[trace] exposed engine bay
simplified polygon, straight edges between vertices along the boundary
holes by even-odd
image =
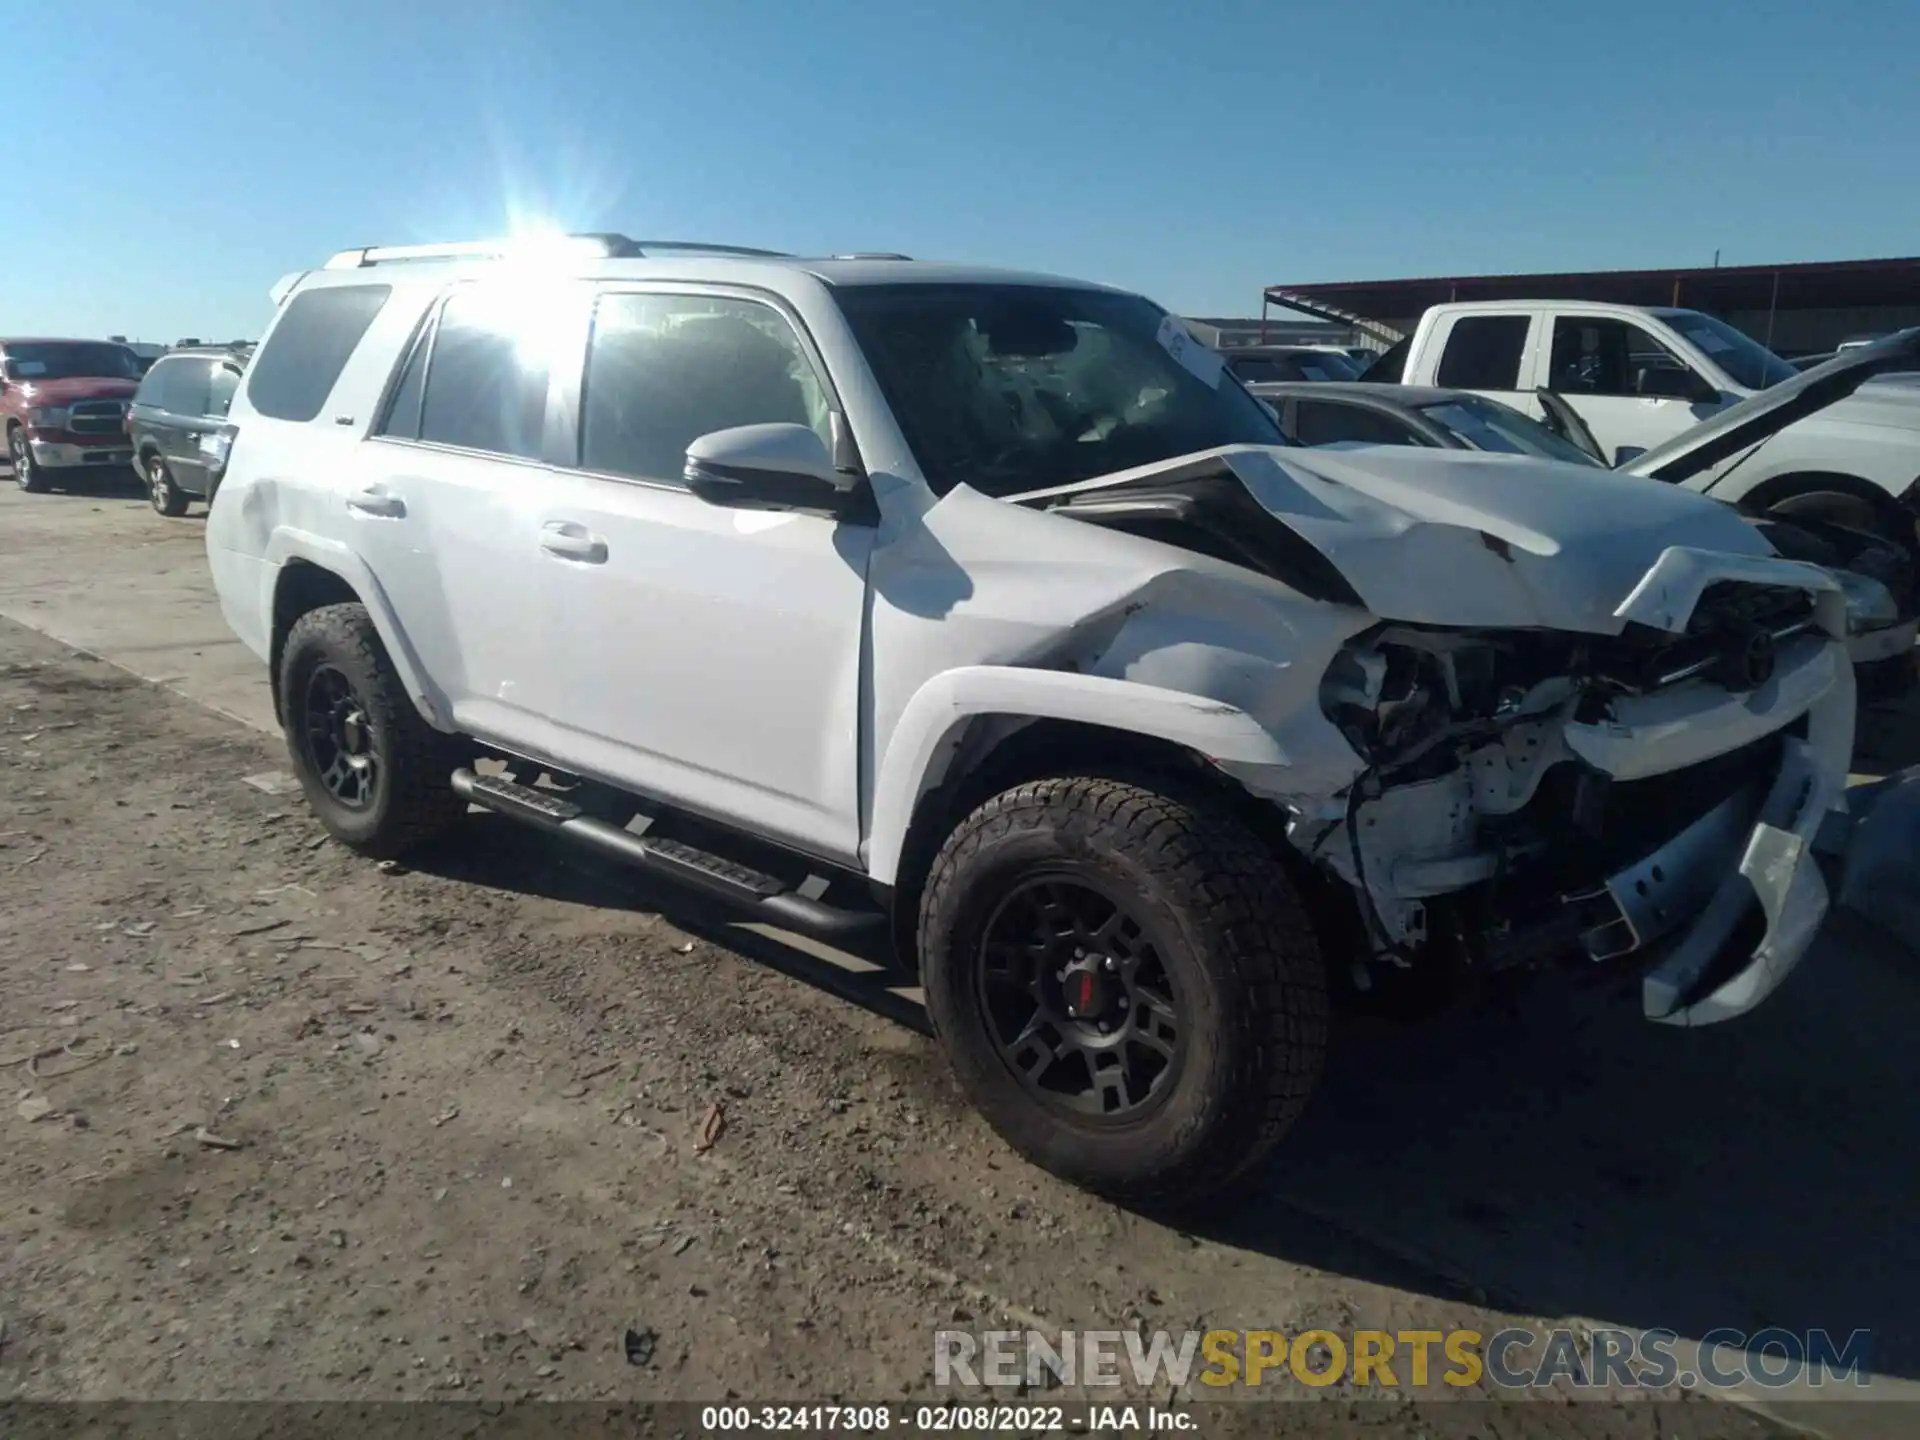
[[[1697,763],[1622,777],[1578,752],[1580,736],[1633,719],[1632,706],[1679,695],[1746,697],[1774,684],[1779,668],[1808,664],[1828,644],[1808,592],[1725,581],[1708,588],[1682,635],[1630,623],[1616,638],[1535,631],[1460,632],[1387,623],[1344,648],[1322,682],[1322,706],[1368,767],[1337,803],[1296,817],[1288,834],[1298,848],[1354,888],[1375,964],[1414,967],[1432,947],[1446,947],[1448,960],[1496,970],[1573,952],[1606,961],[1659,938],[1612,902],[1608,880],[1725,805],[1750,819],[1778,768],[1784,742],[1805,733],[1805,718]],[[1670,880],[1658,864],[1639,892],[1643,897]]]

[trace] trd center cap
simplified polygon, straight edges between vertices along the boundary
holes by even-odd
[[[1091,1020],[1104,1015],[1109,1007],[1111,992],[1110,983],[1104,974],[1102,957],[1088,957],[1077,961],[1068,967],[1062,978],[1063,999],[1069,1017],[1078,1020]]]

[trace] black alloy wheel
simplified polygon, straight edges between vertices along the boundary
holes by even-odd
[[[977,998],[999,1056],[1022,1086],[1048,1107],[1103,1124],[1130,1124],[1163,1101],[1184,1062],[1186,1033],[1176,985],[1152,938],[1122,900],[1093,877],[1062,871],[1038,875],[1018,885],[1001,900],[985,928],[981,944]]]
[[[349,810],[367,810],[376,800],[380,774],[371,721],[348,676],[334,666],[324,663],[314,667],[308,679],[303,710],[305,722],[303,738],[307,761],[330,797]]]

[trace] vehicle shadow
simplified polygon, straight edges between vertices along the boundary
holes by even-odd
[[[1854,769],[1859,773],[1885,775],[1920,763],[1920,691],[1900,699],[1861,709],[1857,720]]]
[[[139,475],[130,468],[101,467],[97,468],[83,468],[72,474],[62,473],[50,484],[47,495],[84,498],[145,499],[146,488]],[[0,480],[12,485],[15,477],[12,466],[0,458]]]
[[[464,884],[591,907],[659,916],[686,932],[922,1034],[932,1033],[923,1008],[899,991],[918,982],[890,965],[889,958],[877,947],[844,953],[783,932],[765,932],[739,909],[722,906],[685,887],[658,880],[495,814],[469,813],[456,835],[409,858],[410,868]]]
[[[1235,1205],[1181,1227],[1197,1236],[1436,1299],[1702,1337],[1713,1329],[1872,1332],[1869,1365],[1876,1374],[1920,1380],[1920,1230],[1913,1218],[1920,1169],[1920,960],[1833,924],[1786,984],[1751,1016],[1692,1032],[1648,1023],[1639,1014],[1637,988],[1543,976],[1509,998],[1416,1024],[1343,1018],[1322,1087],[1302,1120]],[[854,970],[801,939],[743,927],[740,914],[492,815],[472,814],[460,837],[414,857],[414,868],[464,883],[570,903],[660,915],[684,931],[925,1035],[930,1026],[899,970]]]
[[[1737,1022],[1687,1032],[1642,1020],[1636,997],[1541,980],[1508,1011],[1477,1010],[1414,1026],[1352,1022],[1308,1114],[1275,1154],[1249,1202],[1218,1218],[1204,1233],[1296,1262],[1345,1271],[1361,1258],[1360,1277],[1405,1286],[1410,1263],[1440,1299],[1485,1298],[1520,1312],[1671,1330],[1696,1341],[1716,1327],[1872,1332],[1870,1367],[1877,1374],[1920,1378],[1920,1231],[1913,1214],[1920,1173],[1920,965],[1898,950],[1855,942],[1843,931],[1825,937],[1769,1002]],[[1291,1208],[1373,1242],[1396,1261],[1378,1267],[1344,1240],[1326,1246],[1284,1215]]]

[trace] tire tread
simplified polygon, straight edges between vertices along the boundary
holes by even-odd
[[[1251,1043],[1240,1048],[1244,1061],[1215,1095],[1201,1148],[1168,1174],[1141,1174],[1118,1186],[1089,1177],[1068,1176],[1135,1202],[1152,1204],[1195,1199],[1225,1188],[1249,1170],[1295,1124],[1318,1082],[1326,1051],[1329,1012],[1323,964],[1308,914],[1269,847],[1222,804],[1205,795],[1186,795],[1165,777],[1082,775],[1031,780],[988,800],[956,827],[934,860],[924,890],[918,938],[921,956],[952,964],[935,931],[941,916],[949,913],[969,863],[988,842],[1028,828],[1083,826],[1098,848],[1123,849],[1159,878],[1215,940],[1214,959],[1251,1003],[1225,1014],[1223,1023],[1245,1027]]]
[[[283,666],[304,646],[316,644],[336,657],[362,667],[371,679],[366,701],[374,726],[384,728],[392,739],[387,781],[393,788],[383,825],[371,838],[342,842],[370,858],[395,859],[440,837],[464,815],[467,804],[452,790],[451,775],[458,762],[453,739],[424,722],[404,689],[364,605],[350,602],[321,606],[298,617],[289,633],[283,657]],[[281,717],[298,770],[303,766],[287,713]],[[292,707],[291,688],[282,681],[282,711]]]

